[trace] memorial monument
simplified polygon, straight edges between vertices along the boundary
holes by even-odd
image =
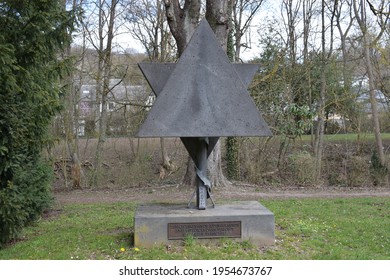
[[[272,213],[258,202],[237,203],[230,205],[216,205],[211,194],[211,184],[207,177],[207,159],[220,137],[233,136],[271,136],[272,134],[246,89],[260,66],[253,64],[231,64],[207,21],[203,18],[177,63],[140,63],[139,66],[150,85],[157,98],[138,133],[137,137],[179,137],[195,164],[197,180],[196,189],[187,206],[175,205],[168,206],[150,205],[138,207],[135,217],[135,246],[148,247],[154,244],[168,243],[174,240],[179,240],[190,234],[197,238],[208,239],[227,237],[243,240],[248,239],[257,244],[272,244],[274,240],[274,218]],[[192,199],[196,196],[195,207],[191,207]]]

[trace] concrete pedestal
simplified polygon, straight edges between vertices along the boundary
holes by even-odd
[[[183,205],[143,205],[138,207],[135,214],[134,223],[135,230],[134,237],[134,245],[137,247],[142,247],[146,248],[162,244],[180,243],[188,234],[202,242],[212,242],[221,238],[232,238],[233,240],[242,241],[248,240],[253,244],[260,246],[274,244],[274,214],[266,208],[256,201],[243,201],[222,205],[218,205],[214,208],[207,208],[206,210],[190,209]]]

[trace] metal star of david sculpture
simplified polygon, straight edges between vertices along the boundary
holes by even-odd
[[[207,159],[221,136],[272,136],[271,132],[248,93],[247,88],[259,66],[254,64],[231,64],[225,52],[224,52],[207,21],[203,19],[194,33],[186,48],[177,63],[140,63],[139,66],[151,87],[157,98],[140,129],[137,135],[139,137],[180,137],[196,166],[197,188],[190,200],[189,206],[196,193],[196,207],[201,210],[206,209],[207,199],[210,198],[214,207],[215,205],[210,193],[211,185],[207,177]]]

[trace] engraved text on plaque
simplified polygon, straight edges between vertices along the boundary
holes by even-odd
[[[187,236],[190,235],[197,238],[218,238],[222,237],[237,238],[241,238],[241,221],[228,221],[224,222],[209,222],[187,223],[168,223],[168,240],[182,239]]]

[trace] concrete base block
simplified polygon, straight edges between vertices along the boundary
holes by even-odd
[[[188,208],[184,205],[143,205],[138,207],[135,214],[134,223],[135,230],[134,235],[134,245],[137,247],[142,247],[146,248],[162,244],[181,243],[186,236],[190,235],[202,242],[212,242],[221,238],[231,238],[237,241],[249,241],[253,244],[260,246],[274,244],[275,239],[274,232],[274,214],[257,201],[243,201],[222,205],[218,205],[214,208],[209,208],[202,210]]]

